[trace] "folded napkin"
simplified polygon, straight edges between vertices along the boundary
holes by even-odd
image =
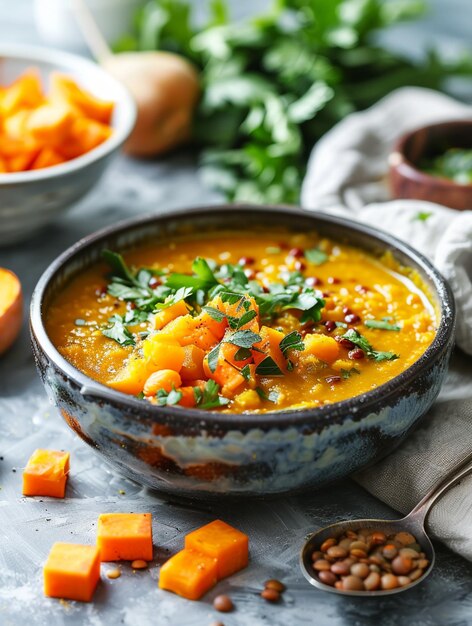
[[[311,156],[302,190],[302,204],[306,209],[347,216],[386,231],[407,242],[428,257],[449,281],[455,296],[458,318],[456,342],[463,352],[472,355],[472,211],[459,212],[431,203],[412,200],[390,200],[386,179],[388,171],[388,156],[400,134],[425,124],[453,119],[472,118],[472,108],[441,94],[422,88],[403,88],[394,92],[366,111],[351,115],[341,122],[316,145]],[[403,513],[407,512],[444,476],[472,454],[472,359],[456,349],[447,379],[436,402],[418,428],[397,451],[373,467],[358,474],[356,478],[369,492]],[[428,525],[432,535],[472,561],[472,474],[436,502],[429,517]]]

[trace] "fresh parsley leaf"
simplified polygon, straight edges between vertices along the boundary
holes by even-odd
[[[366,320],[364,323],[366,327],[376,329],[386,330],[393,331],[400,331],[402,327],[396,324],[392,324],[387,321],[383,320]]]
[[[205,292],[209,291],[214,286],[218,285],[218,281],[208,263],[205,259],[198,257],[193,261],[192,268],[193,274],[192,276],[185,274],[177,273],[173,273],[168,276],[165,284],[172,289],[177,290],[184,287],[193,289],[194,291],[201,290]]]
[[[258,375],[266,377],[281,376],[284,374],[272,357],[266,356],[257,366],[255,371]]]
[[[203,390],[198,387],[193,387],[197,407],[201,409],[212,409],[227,405],[230,401],[229,399],[219,395],[220,386],[213,380],[211,379],[207,381]]]
[[[349,340],[364,351],[367,357],[373,360],[378,361],[391,360],[395,360],[399,358],[399,356],[391,352],[386,352],[376,351],[365,337],[364,337],[354,329],[350,328],[342,337]]]
[[[189,287],[181,287],[173,294],[167,297],[163,303],[156,303],[155,309],[158,311],[165,309],[177,303],[190,297],[193,293],[193,288]]]
[[[279,395],[278,391],[273,390],[268,393],[270,394],[266,394],[266,392],[260,387],[256,387],[255,390],[259,396],[262,400],[269,401],[275,403],[277,403]]]
[[[230,343],[241,348],[250,348],[256,343],[263,341],[260,335],[250,330],[238,330],[225,338],[225,342]]]
[[[434,214],[432,212],[424,211],[419,211],[413,216],[412,221],[416,221],[425,222]]]
[[[316,265],[321,265],[327,261],[329,257],[328,254],[316,247],[304,251],[304,255],[307,260],[312,263]]]
[[[203,305],[202,310],[209,314],[211,318],[218,322],[223,322],[226,317],[225,313],[224,313],[217,309],[213,307],[209,306],[204,306]]]
[[[247,382],[249,380],[251,376],[249,364],[246,364],[240,371],[240,373]]]
[[[207,358],[208,366],[211,372],[213,373],[215,372],[218,365],[219,355],[221,348],[221,343],[219,343],[208,353]]]
[[[163,406],[169,406],[177,404],[181,400],[183,396],[182,392],[177,390],[174,387],[169,393],[163,389],[158,389],[156,396],[158,405]]]
[[[233,358],[236,361],[243,361],[251,357],[252,353],[251,349],[242,347],[238,349]]]
[[[114,273],[114,275],[132,284],[138,284],[133,274],[129,268],[124,260],[122,255],[107,249],[102,251],[102,256],[106,262],[110,265]]]
[[[305,347],[301,334],[297,331],[293,331],[289,333],[280,341],[279,346],[284,356],[287,357],[288,350],[292,350],[303,351]]]
[[[108,326],[102,329],[102,334],[107,337],[115,341],[123,347],[130,346],[135,346],[135,340],[133,334],[128,330],[124,324],[123,319],[120,315],[116,314],[108,319]]]
[[[360,374],[360,372],[356,367],[355,369],[354,367],[349,370],[347,369],[341,369],[340,372],[342,376],[343,379],[348,379],[354,374]]]

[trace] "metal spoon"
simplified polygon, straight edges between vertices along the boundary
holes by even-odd
[[[303,547],[300,556],[300,566],[303,574],[310,584],[322,590],[343,595],[358,596],[381,596],[394,594],[408,590],[419,583],[423,582],[433,569],[435,558],[435,552],[432,544],[425,530],[425,521],[432,505],[443,493],[472,471],[472,461],[469,456],[465,462],[446,476],[439,484],[435,485],[409,514],[404,518],[397,520],[365,519],[343,521],[323,528],[315,532],[308,538]],[[323,583],[317,578],[313,569],[311,555],[328,537],[338,537],[348,530],[356,531],[362,528],[370,528],[384,532],[388,535],[406,531],[413,535],[428,559],[429,565],[422,576],[408,585],[388,590],[364,591],[349,591],[339,590]]]

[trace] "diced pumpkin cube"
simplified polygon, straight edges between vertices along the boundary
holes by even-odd
[[[113,131],[111,127],[93,120],[84,118],[78,118],[74,120],[67,139],[61,146],[61,153],[68,159],[75,158],[84,154],[97,147],[109,138]]]
[[[307,334],[304,339],[305,348],[301,353],[301,355],[310,354],[315,356],[322,361],[330,363],[337,359],[340,351],[338,342],[332,337],[321,334]]]
[[[224,343],[221,347],[218,362],[214,372],[210,370],[206,356],[203,363],[204,370],[206,377],[215,380],[221,387],[222,395],[226,397],[232,397],[237,389],[245,383],[245,379],[236,368],[231,363],[230,359],[234,359],[234,355],[239,347]],[[246,361],[238,362],[239,369],[243,367]]]
[[[55,543],[52,547],[43,570],[44,578],[44,594],[49,597],[62,598],[87,602],[91,601],[100,576],[100,554],[98,548],[93,546],[65,543]]]
[[[58,146],[64,144],[71,128],[74,122],[74,116],[70,108],[63,106],[46,103],[40,106],[30,113],[25,123],[25,129],[35,140],[49,146]]]
[[[188,382],[197,379],[201,379],[205,377],[203,365],[205,354],[204,350],[194,345],[189,344],[183,348],[184,352],[184,359],[180,374],[184,382]]]
[[[217,575],[219,580],[232,574],[247,566],[248,562],[248,536],[235,528],[220,520],[216,520],[186,535],[185,540],[185,548],[203,553],[207,556],[216,559],[217,563]]]
[[[38,73],[31,69],[26,71],[10,86],[6,88],[2,94],[1,103],[1,108],[5,116],[10,115],[21,108],[25,107],[29,108],[33,108],[39,105],[43,100],[42,89]]]
[[[180,387],[179,391],[182,393],[182,397],[178,403],[179,405],[188,408],[192,408],[196,406],[196,400],[194,390],[192,386],[186,386],[184,387]]]
[[[199,552],[187,549],[184,549],[176,554],[163,564],[161,568],[159,579],[159,588],[171,591],[190,600],[198,600],[210,589],[217,583],[217,564],[216,559]]]
[[[29,168],[33,170],[54,166],[64,162],[65,160],[57,151],[52,148],[44,147],[38,154]]]
[[[156,333],[145,339],[142,346],[144,356],[150,363],[153,368],[153,371],[165,369],[170,369],[179,372],[183,364],[184,358],[184,351],[178,341],[160,333]]]
[[[69,470],[70,456],[68,452],[41,449],[37,449],[32,454],[23,472],[23,495],[30,496],[48,496],[60,498],[64,497]]]
[[[184,300],[181,300],[161,310],[154,315],[154,328],[158,330],[162,329],[166,324],[180,316],[187,315],[188,313],[188,307]]]
[[[114,103],[109,101],[102,100],[94,96],[80,87],[72,77],[56,72],[51,74],[50,81],[51,85],[50,90],[50,95],[53,100],[69,103],[81,111],[84,116],[105,124],[110,123],[114,107]]]
[[[153,557],[152,530],[151,513],[113,513],[109,514],[101,514],[98,519],[97,542],[100,552],[101,561],[132,560],[139,559],[150,561]]]

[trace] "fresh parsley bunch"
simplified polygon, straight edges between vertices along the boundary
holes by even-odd
[[[431,51],[420,63],[415,63],[376,44],[379,33],[402,20],[418,18],[425,12],[424,0],[276,0],[268,13],[243,22],[230,22],[227,0],[209,0],[209,21],[197,27],[193,18],[191,0],[150,0],[137,15],[133,32],[118,43],[117,50],[167,50],[184,55],[200,68],[203,93],[195,118],[195,140],[202,148],[201,159],[205,181],[235,201],[297,203],[308,155],[315,142],[337,122],[353,111],[366,108],[397,87],[411,85],[441,89],[452,75],[470,76],[472,71],[471,57],[447,62]]]

